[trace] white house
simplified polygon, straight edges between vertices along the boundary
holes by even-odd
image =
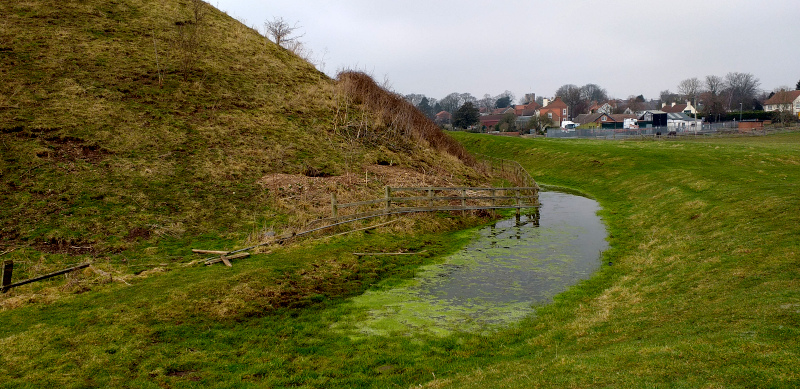
[[[800,118],[800,90],[796,90],[794,91],[781,91],[776,93],[764,103],[764,111],[791,111],[794,115],[798,115]]]
[[[668,113],[684,113],[688,115],[696,114],[697,112],[696,108],[688,101],[683,104],[677,104],[674,102],[670,105],[663,103],[661,110]]]
[[[669,130],[674,131],[680,132],[687,131],[696,131],[701,129],[702,121],[697,121],[693,118],[689,117],[686,113],[682,112],[678,113],[667,113],[667,126]]]

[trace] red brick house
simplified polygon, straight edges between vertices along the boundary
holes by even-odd
[[[516,116],[534,116],[537,110],[541,108],[539,104],[534,101],[527,104],[521,105],[517,105],[514,107]]]
[[[503,114],[498,114],[500,115],[485,115],[480,117],[479,120],[481,125],[487,127],[487,128],[491,128],[498,124],[500,121],[504,116]]]
[[[449,112],[445,111],[441,111],[435,115],[435,120],[434,120],[437,125],[450,124],[452,121],[452,116]]]
[[[562,121],[569,120],[569,109],[567,105],[562,101],[560,97],[556,97],[553,101],[543,107],[539,109],[539,114],[547,116],[548,118],[552,120],[554,124],[560,125]]]

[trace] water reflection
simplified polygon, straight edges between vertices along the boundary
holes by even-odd
[[[553,296],[591,275],[600,265],[599,254],[607,248],[605,227],[597,214],[600,206],[592,199],[556,192],[541,192],[540,197],[541,206],[539,215],[504,220],[479,230],[476,239],[463,249],[447,258],[444,263],[422,267],[417,276],[401,287],[387,290],[369,292],[352,300],[355,304],[367,310],[367,316],[358,320],[357,331],[363,334],[380,334],[424,332],[436,334],[447,334],[454,330],[483,331],[491,329],[493,325],[517,320],[534,312],[533,305],[549,302]]]

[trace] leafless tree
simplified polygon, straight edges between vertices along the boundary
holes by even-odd
[[[422,100],[427,97],[423,94],[421,94],[412,93],[404,96],[404,99],[416,107],[420,104]]]
[[[539,134],[544,134],[544,131],[549,127],[555,126],[554,125],[553,121],[545,115],[538,115],[540,116],[533,115],[529,120],[527,124],[527,128],[535,130]]]
[[[288,45],[298,41],[304,35],[294,36],[295,32],[300,28],[299,21],[292,25],[281,17],[276,17],[271,21],[266,21],[264,24],[267,37],[271,37],[274,43],[285,48],[289,49]]]
[[[706,91],[707,91],[713,95],[717,96],[721,93],[724,88],[724,82],[722,78],[718,76],[714,75],[709,75],[705,77],[705,87]]]
[[[484,94],[483,98],[479,100],[478,99],[477,105],[479,109],[482,108],[486,110],[487,112],[491,112],[494,108],[495,103],[497,99],[492,96],[488,94]]]
[[[595,84],[590,83],[585,85],[580,88],[581,96],[582,99],[587,102],[594,101],[601,103],[608,100],[607,91],[603,88]]]
[[[729,104],[728,109],[732,109],[742,107],[745,109],[751,109],[760,84],[760,80],[750,73],[730,72],[725,77],[725,86],[727,87],[729,95]]]
[[[465,101],[463,99],[461,93],[454,92],[454,93],[449,94],[437,102],[440,104],[442,110],[447,112],[454,113],[457,109],[463,105]]]
[[[190,20],[175,22],[177,37],[175,44],[179,58],[180,69],[184,79],[188,81],[189,75],[197,60],[199,48],[202,44],[204,29],[204,21],[207,10],[207,6],[205,2],[201,0],[191,0],[190,4],[192,15]]]
[[[581,88],[580,88],[573,84],[565,84],[560,87],[556,92],[556,97],[561,97],[562,101],[569,107],[569,111],[572,115],[576,115],[582,113],[582,110],[579,111],[581,105],[586,105],[582,104],[583,100],[581,96]]]
[[[697,97],[701,91],[702,85],[699,79],[695,77],[681,81],[677,86],[678,92],[684,100],[689,101],[694,103]]]

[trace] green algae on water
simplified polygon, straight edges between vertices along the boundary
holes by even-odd
[[[475,239],[462,250],[447,257],[441,263],[421,267],[415,277],[389,289],[369,291],[352,299],[357,312],[335,326],[337,330],[349,333],[351,337],[424,334],[436,336],[446,336],[454,332],[488,333],[535,313],[534,306],[547,303],[557,294],[592,274],[600,265],[599,254],[607,248],[605,227],[597,214],[599,207],[592,199],[561,193],[542,192],[540,216],[537,226],[533,219],[524,218],[518,225],[514,219],[502,221],[478,230]]]

